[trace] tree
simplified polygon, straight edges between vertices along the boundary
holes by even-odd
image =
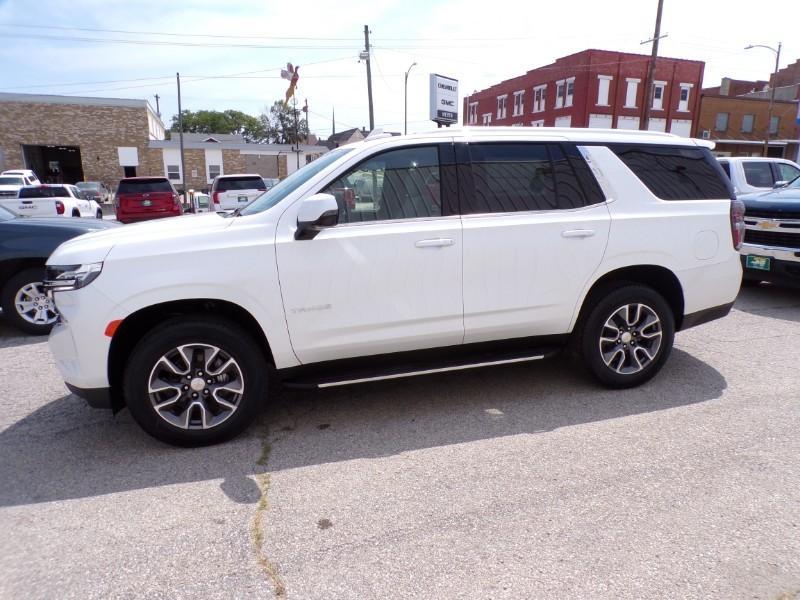
[[[309,132],[307,119],[299,108],[288,106],[282,101],[278,100],[274,102],[267,113],[263,113],[259,118],[266,134],[266,138],[272,143],[283,144],[303,143],[308,137]]]
[[[267,136],[261,119],[237,110],[216,111],[212,110],[202,110],[196,111],[182,110],[183,131],[191,133],[217,134],[235,134],[242,135],[247,142],[261,142],[266,140]],[[172,120],[171,131],[179,132],[179,120],[178,115],[173,115]]]

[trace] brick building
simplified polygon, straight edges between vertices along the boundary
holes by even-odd
[[[167,140],[164,124],[146,100],[0,93],[0,170],[27,168],[34,170],[41,181],[73,183],[80,181],[101,181],[113,190],[121,178],[128,176],[167,176],[180,191],[183,187],[178,137]],[[319,145],[300,145],[248,144],[241,136],[220,134],[184,134],[184,156],[187,174],[187,189],[207,190],[216,174],[249,172],[272,178],[282,178],[329,150]]]
[[[642,55],[591,49],[557,59],[554,63],[534,69],[518,77],[506,80],[465,97],[463,106],[464,124],[477,125],[591,127],[626,129],[638,129],[643,108],[647,72],[651,57]],[[649,129],[691,136],[699,106],[699,95],[704,69],[704,62],[658,57],[654,77],[654,95]]]
[[[42,181],[65,182],[72,183],[83,180],[101,181],[112,188],[127,173],[149,174],[161,172],[161,153],[149,150],[150,141],[165,138],[165,129],[162,121],[145,100],[0,93],[0,170],[19,168],[32,168]]]

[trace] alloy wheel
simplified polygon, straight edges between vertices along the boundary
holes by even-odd
[[[58,316],[53,301],[45,292],[41,282],[33,282],[25,285],[16,293],[14,300],[14,305],[19,316],[28,323],[39,326],[51,325],[56,322]]]
[[[663,334],[661,321],[657,313],[648,305],[640,303],[632,303],[621,306],[613,311],[604,324],[599,341],[599,350],[603,361],[608,368],[622,375],[637,374],[647,367],[657,356],[661,345]]]
[[[211,429],[228,420],[237,410],[244,391],[244,380],[241,367],[233,357],[219,347],[198,342],[181,345],[164,354],[157,360],[150,373],[148,381],[149,398],[156,413],[169,424],[182,429]]]

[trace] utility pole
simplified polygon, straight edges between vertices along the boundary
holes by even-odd
[[[300,151],[299,144],[298,121],[298,112],[297,105],[296,96],[293,96],[294,127],[294,136],[295,140],[296,166],[298,170],[300,167]]]
[[[177,86],[178,108],[180,157],[181,163],[181,172],[183,188],[183,200],[185,205],[187,198],[187,181],[185,169],[184,146],[183,132],[182,115],[181,95],[180,78],[180,74],[176,73]]]
[[[371,74],[370,55],[369,32],[368,24],[364,26],[365,46],[365,50],[360,55],[366,62],[367,81],[369,112],[369,117],[370,131],[374,130],[374,116],[372,91]]]
[[[649,130],[649,125],[650,115],[653,99],[654,76],[658,52],[659,40],[663,37],[667,37],[660,34],[663,5],[663,0],[658,0],[657,16],[655,26],[655,31],[652,39],[641,42],[644,44],[652,42],[652,50],[650,62],[649,62],[644,95],[644,103],[640,125],[640,130]]]
[[[160,96],[157,94],[154,95],[156,102],[156,112],[158,117],[160,118],[161,116],[159,102]]]

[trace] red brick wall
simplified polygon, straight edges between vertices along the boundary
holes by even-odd
[[[477,125],[481,125],[483,113],[492,113],[492,125],[530,125],[531,121],[544,119],[546,127],[554,125],[556,117],[570,115],[572,127],[587,127],[590,113],[614,115],[615,126],[617,116],[641,116],[649,56],[598,50],[587,50],[557,60],[553,63],[530,71],[518,77],[503,81],[488,88],[469,95],[464,99],[463,122],[468,124],[470,102],[478,102]],[[664,58],[658,58],[654,80],[667,82],[663,110],[650,112],[653,118],[695,119],[704,67],[704,62]],[[555,109],[556,81],[575,76],[573,107]],[[597,75],[609,75],[614,78],[610,85],[608,107],[596,106],[599,84]],[[638,87],[636,109],[624,108],[627,87],[626,78],[637,78],[641,80]],[[547,83],[546,108],[544,112],[533,113],[533,87]],[[689,99],[689,111],[677,113],[681,83],[693,84]],[[513,117],[513,91],[525,90],[524,112],[521,116]],[[508,94],[507,118],[497,120],[497,95]]]

